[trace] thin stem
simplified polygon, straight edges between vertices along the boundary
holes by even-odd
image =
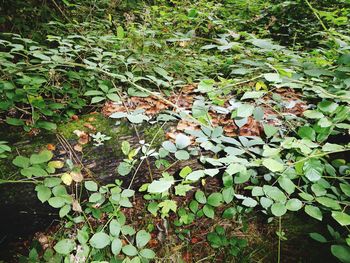
[[[281,223],[281,217],[279,217],[279,228],[278,232],[279,230],[278,241],[278,255],[277,255],[278,257],[277,262],[280,263],[281,257],[281,228],[282,230]]]

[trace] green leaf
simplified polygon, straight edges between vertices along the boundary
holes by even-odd
[[[312,182],[314,182],[320,180],[322,176],[324,170],[324,166],[322,164],[320,160],[313,158],[314,159],[310,159],[304,163],[303,168],[304,173],[305,171],[305,176]]]
[[[317,196],[316,201],[319,203],[325,206],[335,210],[341,210],[341,208],[337,200],[331,199],[332,198],[321,196],[323,197],[318,197]]]
[[[286,208],[291,211],[297,211],[301,209],[303,204],[302,203],[299,199],[293,198],[289,200],[288,200],[286,204]]]
[[[120,239],[116,238],[112,241],[111,248],[111,250],[114,255],[119,255],[122,248],[122,241]]]
[[[311,139],[309,140],[314,141],[316,136],[316,134],[315,130],[308,126],[303,126],[298,129],[298,135],[303,139]]]
[[[174,182],[173,180],[167,181],[169,180],[155,180],[150,184],[149,184],[148,188],[148,192],[151,193],[162,193],[166,191],[171,187]]]
[[[92,181],[86,181],[84,184],[85,188],[90,191],[96,191],[98,190],[98,186],[97,183],[96,183]]]
[[[287,212],[286,206],[284,204],[280,203],[275,203],[271,206],[271,210],[272,214],[279,217],[283,215]]]
[[[150,241],[151,237],[151,235],[147,232],[145,230],[141,230],[137,232],[136,237],[136,246],[139,248],[141,248],[145,246]]]
[[[65,205],[65,199],[62,197],[50,197],[52,198],[48,199],[48,203],[51,204],[49,205],[55,208],[60,208]]]
[[[198,202],[202,204],[206,204],[207,200],[205,195],[203,191],[199,190],[197,190],[195,194],[195,198]]]
[[[51,151],[45,150],[39,153],[40,154],[35,154],[31,155],[30,159],[30,163],[33,164],[39,164],[47,162],[52,159],[53,155]]]
[[[264,193],[265,191],[266,196],[270,197],[272,199],[277,202],[284,202],[286,201],[286,197],[284,193],[279,189],[277,187],[273,187],[266,185],[263,187]]]
[[[106,94],[106,97],[112,101],[117,102],[119,102],[121,100],[119,96],[117,94],[113,93],[108,93],[110,94]]]
[[[192,170],[191,167],[187,166],[185,166],[185,167],[181,169],[180,174],[179,172],[180,177],[184,178],[189,174],[193,171]]]
[[[198,171],[194,171],[187,175],[186,179],[188,180],[195,181],[196,181],[205,176],[205,174],[203,170],[196,170]]]
[[[156,256],[155,252],[150,249],[142,249],[139,253],[141,257],[148,259],[152,259]]]
[[[233,187],[225,187],[222,192],[223,199],[227,204],[231,202],[232,202],[232,201],[234,197],[234,191]]]
[[[345,226],[350,225],[350,215],[347,214],[343,212],[336,211],[332,211],[332,216],[341,226]]]
[[[122,252],[128,256],[136,256],[137,254],[137,250],[133,245],[129,244],[127,246],[126,244],[123,248],[122,246]]]
[[[17,156],[12,162],[15,166],[23,168],[25,168],[29,167],[30,162],[29,158],[21,156]]]
[[[313,232],[315,233],[310,233],[309,236],[313,239],[317,241],[322,243],[326,243],[327,241],[327,239],[322,235],[318,233],[317,233]]]
[[[304,116],[311,119],[319,119],[324,117],[324,115],[320,112],[316,110],[307,110],[303,112]]]
[[[178,160],[188,160],[190,157],[189,153],[185,150],[178,150],[180,151],[176,151],[175,156]]]
[[[189,205],[190,210],[194,213],[196,213],[198,211],[199,205],[197,201],[196,200],[192,200]]]
[[[237,117],[239,117],[243,118],[251,116],[253,112],[254,108],[254,106],[249,104],[243,104],[239,106],[237,110]]]
[[[96,232],[91,238],[89,242],[92,247],[99,249],[101,249],[109,245],[110,243],[110,236],[103,232]]]
[[[212,206],[206,204],[205,206],[204,204],[203,211],[204,215],[209,218],[213,219],[215,215],[215,214],[214,210]]]
[[[18,126],[22,126],[26,124],[25,123],[24,121],[20,119],[12,118],[7,117],[6,119],[6,123],[10,125]]]
[[[162,143],[162,147],[169,152],[174,153],[178,150],[177,149],[174,143],[173,143],[169,141],[166,141]]]
[[[193,186],[180,184],[176,186],[175,187],[175,195],[182,196],[186,196],[186,193],[192,189],[193,189]]]
[[[263,160],[262,164],[271,171],[274,172],[279,172],[284,170],[284,164],[281,163],[273,159],[269,158]]]
[[[348,196],[349,198],[350,196],[350,185],[348,184],[340,183],[340,187],[344,194]]]
[[[249,92],[245,92],[241,99],[241,100],[252,99],[257,99],[262,97],[265,93],[266,92],[260,91],[247,91]]]
[[[338,144],[326,143],[324,146],[323,144],[322,151],[329,152],[334,152],[343,150],[344,148],[343,146]]]
[[[86,92],[85,91],[84,96],[96,96],[103,95],[105,94],[101,91],[97,90],[90,90]]]
[[[45,129],[50,131],[55,130],[57,129],[57,125],[55,123],[46,121],[37,121],[36,126],[39,128]]]
[[[236,215],[237,211],[234,207],[229,207],[231,208],[228,208],[223,212],[222,217],[226,219],[234,219],[232,218]]]
[[[147,209],[150,213],[153,213],[151,214],[155,216],[157,215],[158,207],[158,203],[154,202],[152,202],[148,204]]]
[[[244,199],[242,203],[242,205],[246,206],[247,207],[254,207],[258,204],[257,201],[252,198],[248,197]]]
[[[130,148],[130,143],[126,141],[123,141],[122,144],[121,149],[124,155],[128,155],[130,151],[131,147]]]
[[[337,245],[332,245],[331,247],[331,251],[334,256],[338,258],[341,262],[345,263],[349,263],[350,261],[350,250],[349,246]]]
[[[269,138],[273,136],[273,135],[277,133],[279,129],[276,127],[272,125],[267,124],[263,124],[264,132],[268,139]]]
[[[117,29],[117,38],[122,39],[125,37],[125,32],[122,26],[118,26]]]
[[[335,111],[339,105],[338,104],[328,100],[325,100],[321,102],[316,106],[323,112],[326,113],[331,113]]]
[[[282,80],[279,74],[277,73],[267,73],[263,75],[265,79],[269,82],[277,83],[281,83],[282,81]]]
[[[121,162],[118,166],[117,170],[119,174],[119,175],[124,176],[130,173],[132,169],[132,165],[129,165],[131,164],[125,162]]]
[[[37,185],[35,188],[35,189],[37,192],[38,199],[43,203],[48,200],[51,196],[51,190],[47,187],[43,185]]]
[[[119,236],[121,229],[121,225],[117,220],[113,219],[113,221],[112,219],[109,225],[109,230],[111,235],[114,236]]]
[[[207,204],[208,204],[214,207],[217,207],[221,205],[223,200],[222,195],[221,193],[213,193],[209,195],[207,200]]]
[[[161,212],[163,213],[161,214],[168,214],[171,210],[176,213],[177,205],[176,201],[172,200],[166,200],[162,202],[157,205],[162,208]]]
[[[321,210],[317,207],[310,205],[306,205],[305,208],[304,207],[306,213],[312,217],[320,221],[322,221],[322,217],[323,218]]]
[[[106,99],[104,98],[106,97],[95,96],[97,97],[93,97],[91,100],[91,102],[92,104],[100,102]]]
[[[67,255],[74,250],[75,246],[75,242],[73,240],[69,239],[61,239],[54,247],[55,251],[60,254]]]
[[[179,149],[183,149],[190,145],[191,141],[189,137],[183,134],[178,134],[177,136],[176,134],[175,144],[178,150]]]
[[[213,85],[214,87],[215,81],[212,79],[204,79],[203,81],[202,79],[198,85],[198,91],[204,93],[205,93],[209,92],[213,90]]]
[[[61,218],[62,218],[66,216],[70,211],[71,210],[71,206],[67,204],[68,205],[64,205],[63,208],[62,206],[59,212],[60,219]]]
[[[278,180],[278,182],[282,189],[286,191],[289,195],[293,193],[295,190],[295,185],[289,178],[285,176],[281,176]]]
[[[90,195],[89,200],[89,202],[95,203],[101,200],[102,198],[102,194],[97,192],[98,193],[92,193],[94,194]]]

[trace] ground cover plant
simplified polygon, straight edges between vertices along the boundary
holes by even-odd
[[[345,1],[262,1],[258,0],[188,1],[92,1],[88,0],[32,1],[26,2],[1,3],[3,25],[0,41],[0,135],[0,166],[1,208],[4,212],[1,256],[5,262],[320,262],[350,262],[349,161],[350,103],[349,3]],[[32,210],[36,218],[48,218],[48,222],[26,234],[11,235],[12,228],[6,229],[12,218]],[[17,10],[20,15],[14,16],[12,10]]]

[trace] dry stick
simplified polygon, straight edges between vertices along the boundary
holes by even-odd
[[[153,176],[151,168],[150,163],[147,156],[146,157],[146,161],[150,175],[151,182],[152,180],[153,182]],[[123,99],[121,95],[118,91],[118,89],[117,92],[119,96],[121,99],[122,103],[124,107],[128,113],[129,115],[130,113],[130,111],[127,105]],[[139,132],[136,126],[137,125],[132,124],[133,127],[135,131],[137,137],[140,142],[141,140],[141,136],[140,138]],[[116,83],[112,82],[113,86],[117,89],[116,85],[114,84]]]

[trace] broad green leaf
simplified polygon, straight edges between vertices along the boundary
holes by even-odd
[[[23,168],[25,168],[29,167],[30,162],[29,158],[21,156],[17,156],[12,162],[15,166]]]
[[[101,249],[109,245],[110,243],[110,236],[103,232],[96,232],[91,238],[89,242],[92,247],[99,249]]]
[[[117,220],[113,219],[113,221],[112,219],[109,225],[109,230],[111,235],[114,236],[119,236],[119,234],[121,230],[121,225]]]
[[[48,203],[51,204],[49,205],[55,208],[60,208],[66,204],[64,203],[66,203],[64,198],[62,197],[58,197],[54,196],[56,197],[50,197],[52,198],[48,199]]]
[[[51,196],[51,190],[47,187],[43,185],[37,185],[35,188],[35,189],[37,192],[38,199],[43,203],[48,200]]]
[[[39,164],[47,162],[52,159],[53,155],[51,151],[45,150],[39,153],[40,154],[35,154],[31,155],[30,159],[30,163],[33,164]]]
[[[207,200],[207,204],[208,204],[214,207],[217,207],[221,205],[223,200],[222,195],[221,193],[213,193],[209,195]]]
[[[254,207],[258,204],[257,201],[249,197],[247,198],[245,198],[242,203],[242,205],[249,207]]]
[[[276,134],[277,133],[279,129],[276,127],[272,125],[267,124],[263,124],[264,132],[267,138],[269,138]]]
[[[344,212],[334,211],[332,211],[332,216],[341,226],[345,226],[350,225],[350,215]]]
[[[206,204],[205,206],[204,204],[203,211],[204,215],[209,218],[213,219],[215,215],[214,208],[211,206]]]
[[[346,263],[350,263],[350,248],[349,246],[339,245],[332,245],[331,247],[331,251],[334,256],[338,258],[341,262]]]
[[[306,205],[305,208],[304,207],[306,213],[312,217],[320,221],[322,221],[323,215],[322,217],[322,213],[321,211],[318,207],[310,205]]]
[[[174,182],[172,179],[171,181],[165,180],[154,180],[148,187],[148,192],[153,193],[162,193],[166,191],[171,187]]]
[[[98,190],[98,186],[95,182],[91,181],[86,181],[84,184],[85,188],[90,191],[96,191]]]
[[[314,110],[307,110],[303,112],[304,116],[311,119],[319,119],[324,117],[324,116],[321,112]]]
[[[139,253],[141,257],[148,259],[152,259],[156,256],[155,252],[154,252],[150,249],[142,249]]]
[[[75,246],[75,242],[73,240],[69,239],[61,239],[54,247],[55,251],[60,254],[67,255],[74,250]]]
[[[188,160],[190,158],[190,154],[185,150],[179,150],[175,152],[175,155],[176,159],[181,160]]]
[[[119,255],[121,251],[122,247],[122,241],[120,239],[116,238],[114,239],[113,240],[111,246],[111,250],[114,255]]]
[[[122,247],[122,251],[125,255],[130,256],[136,256],[137,254],[137,250],[133,245],[129,244],[127,245],[126,245]]]
[[[192,170],[191,167],[187,166],[183,167],[185,168],[182,168],[179,174],[182,178],[184,178],[189,174],[193,171]]]
[[[269,158],[265,159],[264,158],[262,164],[271,171],[274,172],[280,172],[284,170],[284,164],[277,161],[273,159]]]
[[[327,241],[327,239],[322,235],[318,233],[314,233],[316,232],[312,233],[309,234],[311,238],[317,241],[322,243],[326,243]]]
[[[253,112],[254,108],[254,106],[249,104],[243,104],[239,106],[237,110],[237,117],[239,117],[243,118],[251,116]]]
[[[302,203],[299,199],[293,198],[289,200],[288,200],[286,204],[286,208],[291,211],[297,211],[301,209],[303,204]]]
[[[145,230],[141,230],[137,232],[136,237],[136,246],[139,248],[141,248],[145,246],[150,241],[151,237],[151,235],[147,232]]]
[[[281,176],[278,180],[278,182],[282,189],[286,191],[289,195],[293,193],[295,190],[295,185],[289,178],[285,176]]]
[[[320,160],[313,158],[305,162],[303,166],[303,171],[305,172],[305,176],[312,182],[319,181],[317,180],[321,179],[324,169],[324,167]]]
[[[193,186],[180,184],[175,186],[175,195],[182,196],[186,196],[186,193],[192,189],[193,189]]]
[[[183,134],[178,134],[177,136],[176,134],[175,145],[176,143],[176,148],[179,149],[183,149],[190,145],[191,141],[189,137]]]
[[[195,194],[195,198],[198,202],[202,204],[206,204],[207,200],[205,195],[203,191],[199,190],[197,190]]]
[[[280,203],[275,203],[271,206],[271,210],[272,214],[279,217],[283,215],[287,212],[286,206],[284,204]]]
[[[316,197],[316,201],[321,204],[332,209],[337,210],[341,210],[341,208],[338,201],[328,197],[323,196],[321,197]]]
[[[205,174],[203,170],[196,170],[198,171],[194,171],[187,175],[186,179],[188,180],[195,181],[196,181],[205,176]]]

